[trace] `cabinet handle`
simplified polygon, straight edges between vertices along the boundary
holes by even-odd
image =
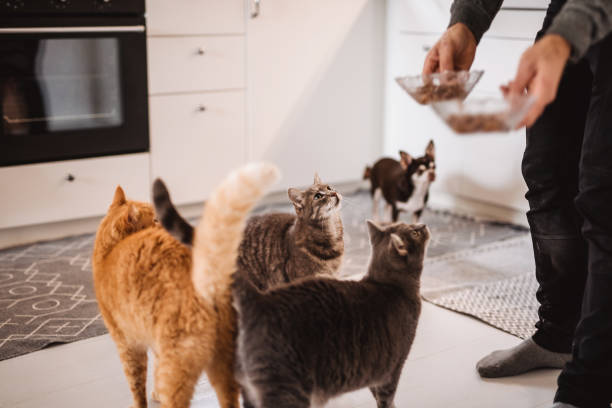
[[[251,18],[253,19],[258,17],[260,13],[260,6],[261,0],[253,0],[253,10],[251,14]]]
[[[431,50],[432,46],[428,45],[423,45],[422,48],[424,52],[429,52]]]
[[[206,106],[202,105],[199,105],[197,109],[200,112],[205,112],[206,110]]]
[[[197,53],[199,55],[204,55],[205,53],[205,49],[203,47],[199,47],[201,48],[198,48]]]
[[[75,180],[75,176],[74,175],[69,173],[65,178],[65,180],[69,182],[73,182]]]

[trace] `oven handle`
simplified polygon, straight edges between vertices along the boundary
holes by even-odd
[[[135,25],[133,26],[105,26],[83,27],[30,27],[8,28],[0,28],[0,34],[49,33],[94,33],[117,32],[145,32],[145,25]]]

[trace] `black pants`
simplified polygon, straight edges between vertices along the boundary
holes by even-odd
[[[536,263],[536,276],[540,285],[536,296],[540,303],[538,328],[532,339],[542,347],[559,352],[572,352],[574,359],[564,367],[558,381],[559,389],[554,400],[573,404],[581,408],[609,407],[612,400],[612,34],[591,48],[586,56],[576,64],[568,64],[563,75],[556,99],[527,133],[527,145],[523,161],[523,174],[529,190],[526,196],[531,207],[527,215],[531,229]],[[540,37],[565,1],[552,0]]]

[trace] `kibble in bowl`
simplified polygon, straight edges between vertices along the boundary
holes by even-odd
[[[448,71],[443,73],[436,73],[428,75],[405,76],[396,78],[396,82],[411,96],[419,103],[425,105],[435,102],[456,99],[462,100],[466,98],[484,73],[484,71]]]
[[[533,98],[527,95],[516,95],[498,99],[493,98],[471,99],[464,101],[455,100],[451,101],[437,102],[432,104],[433,110],[457,133],[461,134],[483,132],[507,132],[513,130],[523,119],[534,102]]]

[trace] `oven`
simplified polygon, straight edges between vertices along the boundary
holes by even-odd
[[[0,166],[7,166],[149,151],[146,35],[143,0],[3,0],[0,4],[0,133]]]

